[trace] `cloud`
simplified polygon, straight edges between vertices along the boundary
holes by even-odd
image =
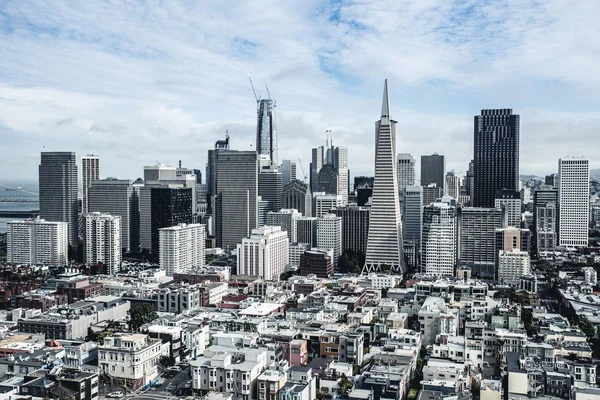
[[[181,159],[186,166],[204,169],[207,150],[229,130],[233,147],[242,150],[254,142],[256,110],[248,76],[252,77],[259,95],[266,96],[266,83],[277,103],[280,158],[300,159],[308,172],[310,148],[325,144],[325,129],[333,129],[335,144],[349,147],[349,164],[353,175],[373,173],[374,123],[379,114],[383,78],[390,79],[392,115],[398,122],[398,152],[410,152],[417,157],[435,152],[447,155],[447,167],[463,172],[472,156],[472,117],[482,108],[509,107],[521,115],[521,172],[541,175],[555,171],[558,156],[578,153],[592,158],[592,166],[599,167],[600,151],[590,145],[600,127],[599,106],[600,75],[595,73],[600,60],[600,39],[596,27],[600,9],[594,1],[532,0],[503,0],[495,2],[430,0],[408,1],[271,1],[198,3],[181,1],[108,3],[28,0],[0,4],[0,158],[13,168],[1,168],[0,178],[36,179],[40,149],[73,150],[80,154],[99,153],[103,159],[101,175],[135,178],[141,174],[143,166],[159,161],[174,164]]]

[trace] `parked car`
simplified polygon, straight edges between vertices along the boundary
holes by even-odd
[[[112,398],[120,398],[124,397],[124,395],[122,391],[114,391],[116,392],[112,392],[108,394],[107,393],[107,397]]]
[[[179,372],[183,369],[179,366],[172,366],[167,369],[170,371]]]

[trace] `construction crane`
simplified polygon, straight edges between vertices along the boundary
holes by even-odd
[[[251,78],[249,76],[249,79],[254,95],[257,102],[257,104],[260,100],[260,98],[259,95],[258,97],[256,92]]]
[[[269,100],[271,100],[271,96],[267,85],[265,85],[266,90],[268,94]]]
[[[307,183],[307,175],[306,175],[300,158],[298,158],[298,160],[304,179],[304,183]]]

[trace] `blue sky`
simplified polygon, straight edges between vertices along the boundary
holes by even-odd
[[[79,156],[92,152],[102,157],[101,175],[136,179],[145,166],[160,161],[174,166],[180,159],[185,166],[204,169],[207,150],[229,130],[233,148],[245,150],[254,142],[256,108],[248,77],[252,77],[259,94],[266,96],[265,83],[277,102],[280,158],[301,159],[307,171],[311,148],[325,143],[325,129],[333,129],[335,144],[348,147],[351,175],[373,173],[374,123],[380,110],[383,79],[389,80],[392,117],[398,121],[398,152],[409,152],[417,157],[435,152],[447,155],[447,168],[463,172],[472,156],[473,116],[483,108],[513,108],[521,117],[521,173],[542,175],[556,171],[557,159],[565,155],[589,156],[595,169],[600,167],[600,146],[596,145],[600,127],[600,4],[596,1],[528,0],[302,1],[89,1],[85,2],[10,0],[0,3],[0,179],[36,179],[41,150],[75,150]]]

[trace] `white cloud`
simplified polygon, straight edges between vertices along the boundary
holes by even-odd
[[[372,174],[374,122],[378,117],[383,78],[390,80],[393,117],[399,121],[398,151],[416,154],[446,153],[448,167],[463,171],[472,156],[472,116],[485,107],[511,107],[521,115],[521,172],[542,174],[556,170],[556,159],[565,153],[586,155],[594,160],[600,159],[600,151],[589,145],[600,127],[599,102],[600,77],[595,71],[600,59],[600,38],[596,29],[600,8],[594,1],[500,1],[496,2],[427,0],[413,1],[271,1],[199,3],[175,2],[136,2],[108,4],[97,2],[47,2],[32,0],[0,4],[0,159],[16,168],[2,169],[0,178],[35,178],[42,147],[102,154],[104,175],[136,178],[144,165],[159,160],[173,164],[181,158],[185,165],[203,169],[208,149],[229,130],[234,148],[247,149],[254,140],[255,107],[247,76],[251,76],[260,94],[266,96],[265,82],[278,104],[280,158],[301,159],[307,171],[311,147],[324,144],[324,129],[334,129],[334,143],[350,147],[350,167],[353,174]]]

